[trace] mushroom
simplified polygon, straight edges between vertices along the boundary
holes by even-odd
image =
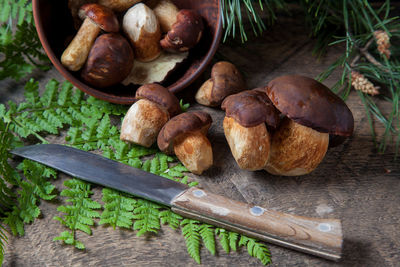
[[[153,9],[160,23],[162,31],[167,34],[160,42],[162,48],[167,51],[172,52],[184,52],[195,46],[200,41],[204,27],[202,18],[196,11],[189,9],[185,9],[179,10],[170,0],[160,0],[156,6]]]
[[[119,24],[117,19],[112,10],[103,6],[96,4],[84,4],[79,11],[79,17],[84,21],[76,35],[64,52],[61,57],[62,64],[71,71],[78,71],[84,64],[91,48],[96,38],[102,29],[107,32],[119,32]]]
[[[123,18],[123,29],[133,46],[136,59],[143,62],[147,62],[151,61],[155,59],[159,56],[161,52],[161,48],[159,42],[161,38],[160,26],[154,13],[151,9],[142,3],[138,3],[129,9],[126,13]]]
[[[213,165],[213,157],[212,148],[210,143],[206,136],[208,130],[212,122],[211,116],[207,113],[202,111],[194,111],[180,114],[168,121],[161,130],[158,136],[157,141],[159,149],[166,153],[170,154],[174,153],[187,169],[193,173],[199,175]]]
[[[265,90],[273,104],[282,114],[286,116],[272,137],[269,159],[265,168],[269,173],[277,175],[293,176],[302,175],[309,173],[317,167],[324,157],[329,145],[329,135],[347,137],[352,135],[354,126],[354,121],[352,113],[342,99],[337,96],[327,87],[311,78],[297,75],[287,75],[275,79],[269,82]]]
[[[120,139],[124,141],[132,142],[149,148],[156,140],[160,130],[168,120],[180,112],[180,107],[178,99],[167,89],[157,84],[148,84],[142,86],[137,89],[136,94],[137,101],[130,107],[122,122]]]
[[[231,151],[236,161],[241,169],[252,170],[259,170],[264,168],[268,160],[270,145],[270,135],[267,128],[275,129],[279,122],[279,112],[273,105],[265,93],[255,90],[248,90],[227,97],[223,102],[221,108],[227,112],[223,122],[224,132]]]
[[[107,87],[118,83],[125,79],[129,74],[132,68],[134,58],[132,49],[128,41],[118,33],[110,33],[108,34],[104,34],[98,37],[92,47],[88,56],[88,58],[81,72],[82,79],[91,85],[101,88]]]
[[[122,12],[128,9],[138,2],[141,2],[141,0],[99,0],[98,3],[107,7],[113,10],[118,12]]]
[[[197,92],[195,96],[196,101],[200,104],[207,106],[219,106],[225,97],[239,92],[245,90],[245,83],[243,78],[241,74],[235,66],[231,63],[224,61],[216,63],[212,68],[211,73],[211,78],[204,83]]]

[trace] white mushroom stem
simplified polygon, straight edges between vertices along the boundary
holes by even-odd
[[[61,61],[63,65],[67,68],[72,71],[77,71],[82,68],[82,67],[86,61],[91,48],[96,38],[100,32],[101,28],[89,18],[85,18],[79,30],[74,38],[66,49],[63,53],[61,57]]]
[[[213,157],[212,148],[210,143],[206,136],[200,131],[191,132],[178,137],[175,141],[173,146],[175,154],[178,158],[189,171],[195,174],[199,175],[205,170],[212,166],[213,162]]]
[[[128,9],[138,2],[141,2],[141,0],[99,0],[99,2],[98,3],[111,9],[120,12],[122,12]]]
[[[205,81],[201,87],[200,87],[195,96],[196,101],[200,104],[207,106],[213,106],[211,103],[211,99],[212,99],[211,95],[213,86],[213,82],[212,79],[208,79],[206,82]]]
[[[154,143],[155,143],[159,132],[164,125],[169,119],[169,115],[168,112],[155,103],[146,99],[140,99],[131,106],[124,118],[122,123],[120,139],[124,141],[130,142],[141,145],[146,147],[150,147]]]
[[[265,168],[268,172],[275,175],[296,176],[307,174],[314,170],[317,167],[324,157],[328,148],[329,142],[329,133],[321,133],[308,127],[299,124],[286,117],[272,137],[270,153],[268,162]]]
[[[153,8],[154,13],[155,13],[160,24],[161,29],[163,33],[165,33],[171,30],[173,25],[176,21],[177,14],[179,13],[179,9],[169,0],[160,0],[157,5]]]
[[[245,127],[241,125],[232,118],[229,117],[225,117],[223,123],[224,132],[233,156],[241,169],[250,170],[259,170],[264,168],[267,162],[270,148],[270,137],[264,122],[254,127]]]

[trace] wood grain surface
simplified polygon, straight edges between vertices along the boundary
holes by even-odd
[[[219,110],[193,104],[191,109],[204,110],[211,114],[214,122],[208,135],[214,149],[214,166],[202,176],[189,175],[199,181],[203,189],[240,201],[250,203],[276,211],[312,217],[341,219],[344,238],[343,249],[343,259],[336,263],[269,244],[273,262],[271,266],[399,266],[400,258],[400,162],[394,160],[394,146],[389,146],[386,154],[377,154],[371,136],[364,108],[356,93],[352,93],[347,103],[355,116],[355,131],[353,136],[340,146],[329,150],[321,165],[311,174],[300,177],[285,177],[273,176],[263,171],[252,172],[240,170],[236,165],[223,134],[222,123],[224,113]],[[157,236],[136,237],[135,232],[127,230],[114,230],[110,227],[96,226],[91,237],[78,232],[78,239],[84,242],[87,248],[85,253],[51,240],[65,229],[53,217],[58,214],[56,208],[59,203],[41,202],[42,217],[26,227],[26,236],[18,238],[10,237],[5,256],[4,266],[198,266],[188,255],[181,233],[164,226]],[[265,85],[269,80],[280,75],[294,73],[314,77],[323,70],[343,52],[343,48],[337,47],[331,48],[326,57],[319,60],[312,56],[314,41],[309,39],[308,32],[303,26],[303,19],[298,17],[281,19],[260,38],[252,39],[244,45],[237,43],[227,43],[220,47],[219,56],[233,61],[245,75],[249,88]],[[232,252],[228,256],[219,245],[217,256],[212,256],[205,248],[201,250],[202,266],[261,266],[256,258],[251,258],[243,248],[238,252]],[[0,102],[21,99],[23,84],[4,80],[0,85]],[[196,90],[208,77],[207,71],[197,83],[178,96],[192,102]],[[35,73],[41,84],[45,84],[50,78],[63,79],[53,68],[48,73]],[[59,190],[63,189],[62,183],[67,177],[61,174],[55,185]],[[336,73],[324,84],[331,86],[340,76]],[[52,137],[51,143],[63,143],[63,137]],[[96,187],[94,198],[100,200],[101,187]],[[380,106],[388,112],[391,107],[381,101]],[[375,123],[378,133],[382,134],[383,130],[381,124]]]

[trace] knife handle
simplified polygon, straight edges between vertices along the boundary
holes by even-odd
[[[222,196],[210,193],[198,188],[193,187],[176,197],[172,202],[172,210],[180,215],[198,220],[234,231],[268,242],[328,259],[338,261],[341,257],[342,243],[343,239],[340,219],[322,219],[291,215],[229,199]]]

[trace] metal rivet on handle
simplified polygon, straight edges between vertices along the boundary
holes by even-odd
[[[202,190],[196,189],[198,190],[194,190],[193,193],[194,196],[200,198],[206,195],[206,193]]]
[[[320,223],[318,226],[319,231],[323,232],[327,232],[331,231],[332,227],[330,224],[324,223]]]
[[[261,216],[264,212],[266,210],[258,206],[255,206],[250,209],[250,213],[255,216]]]

